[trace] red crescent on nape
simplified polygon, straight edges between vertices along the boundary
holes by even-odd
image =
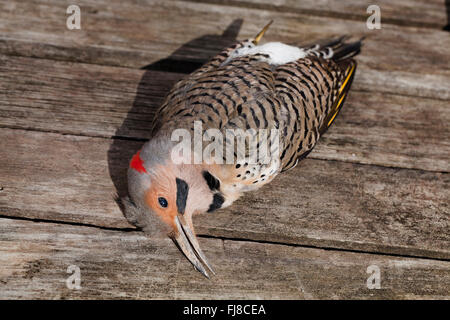
[[[147,173],[147,172],[143,164],[143,161],[140,156],[140,149],[132,158],[130,163],[130,167],[140,173]]]

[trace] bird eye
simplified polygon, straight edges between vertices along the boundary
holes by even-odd
[[[163,197],[159,197],[158,200],[159,203],[161,207],[165,208],[169,205],[168,204],[167,200]]]

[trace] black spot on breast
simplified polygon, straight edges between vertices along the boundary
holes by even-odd
[[[203,171],[203,176],[208,186],[212,191],[219,190],[220,188],[220,181],[215,177],[207,171]]]
[[[215,193],[213,197],[213,202],[211,203],[209,208],[207,212],[212,212],[216,210],[217,209],[221,208],[225,200],[222,194],[220,193]]]

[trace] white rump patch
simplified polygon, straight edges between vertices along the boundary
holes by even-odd
[[[254,46],[253,44],[247,45],[234,51],[229,58],[225,63],[232,59],[237,57],[258,54],[265,54],[270,57],[266,59],[262,58],[262,60],[266,61],[270,64],[276,65],[280,65],[288,63],[306,57],[307,53],[306,51],[297,47],[284,44],[280,42],[272,42],[261,45]]]

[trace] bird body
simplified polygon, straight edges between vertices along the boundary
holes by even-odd
[[[350,88],[356,68],[356,61],[351,58],[359,52],[362,42],[345,43],[343,38],[330,40],[324,43],[300,48],[276,42],[258,45],[259,40],[270,24],[254,39],[240,42],[220,53],[202,67],[177,83],[172,89],[157,113],[153,124],[152,137],[132,159],[128,175],[130,198],[125,199],[126,215],[129,220],[149,231],[154,225],[166,230],[197,269],[208,276],[205,266],[212,270],[199,247],[192,224],[192,214],[211,212],[230,205],[245,192],[257,189],[273,180],[277,174],[292,168],[313,149],[319,138],[333,122],[341,108]],[[189,138],[195,141],[196,127],[201,124],[201,144],[197,151],[194,143],[188,161],[180,162],[176,157],[186,157],[174,152],[176,144],[173,140],[173,132],[181,129],[193,134]],[[229,132],[245,132],[248,141],[253,140],[255,146],[229,152],[226,147],[235,145],[234,136],[230,139]],[[223,143],[199,163],[192,162],[192,154],[204,156],[205,142],[216,142],[220,136],[225,138]]]

